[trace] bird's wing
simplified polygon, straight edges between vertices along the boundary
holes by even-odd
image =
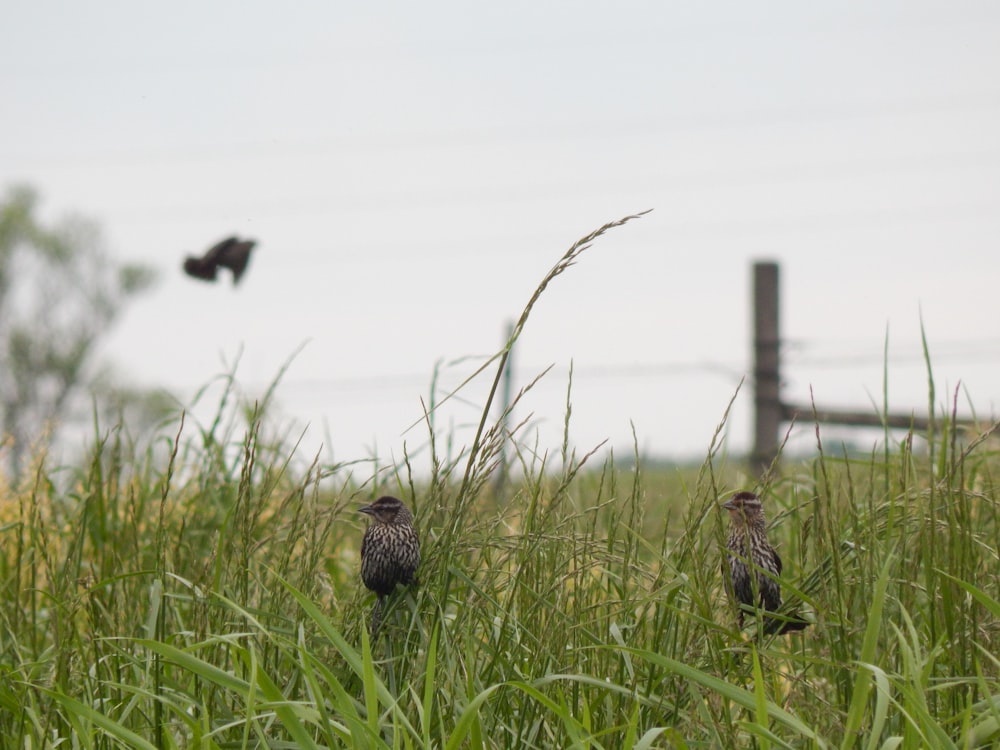
[[[236,241],[223,248],[218,257],[218,263],[232,271],[234,283],[238,282],[246,269],[247,265],[249,261],[250,253],[257,242],[251,240]]]
[[[189,256],[184,260],[183,269],[185,273],[194,278],[209,281],[214,281],[216,277],[216,266],[211,263],[207,263],[201,258]]]
[[[211,262],[217,264],[221,262],[230,247],[239,242],[237,236],[230,236],[220,241],[207,250],[203,257],[206,262]]]

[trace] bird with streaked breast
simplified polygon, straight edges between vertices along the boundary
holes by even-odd
[[[384,496],[358,510],[372,519],[363,536],[361,548],[361,575],[364,585],[379,597],[373,607],[371,629],[373,636],[378,630],[385,599],[396,590],[397,585],[409,586],[416,583],[416,571],[420,562],[420,546],[413,515],[404,503],[395,497]]]
[[[742,629],[746,609],[761,609],[767,612],[775,612],[781,608],[782,602],[779,581],[783,565],[780,557],[767,538],[766,520],[761,499],[752,492],[740,491],[721,506],[729,512],[731,524],[726,546],[727,554],[723,574],[727,582],[727,592],[739,607],[738,622]],[[783,634],[804,629],[811,623],[796,616],[784,618],[766,616],[764,630],[766,634]]]

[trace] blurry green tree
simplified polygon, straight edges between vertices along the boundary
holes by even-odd
[[[51,228],[43,225],[37,214],[38,195],[30,187],[11,187],[0,203],[0,438],[7,454],[7,469],[14,478],[20,474],[28,449],[63,425],[74,397],[89,393],[103,417],[110,408],[121,408],[123,400],[146,402],[155,407],[155,396],[117,387],[105,371],[95,371],[93,360],[97,343],[107,333],[128,299],[149,288],[156,277],[151,267],[116,262],[104,252],[96,225],[79,217],[66,220]]]

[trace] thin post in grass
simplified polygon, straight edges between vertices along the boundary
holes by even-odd
[[[513,383],[513,348],[512,346],[503,369],[503,378],[501,386],[501,414],[500,418],[502,434],[502,440],[500,446],[498,469],[495,482],[495,495],[499,498],[504,492],[508,476],[507,453],[506,449],[509,432],[509,422],[512,405]],[[512,340],[515,324],[513,320],[508,320],[504,338],[504,343]]]

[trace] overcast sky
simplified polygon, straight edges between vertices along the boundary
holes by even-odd
[[[0,35],[0,187],[27,182],[40,192],[46,219],[78,213],[98,221],[110,253],[160,269],[159,286],[130,307],[105,348],[125,380],[172,389],[184,402],[240,356],[238,379],[246,394],[259,394],[301,344],[277,394],[284,417],[309,428],[307,444],[343,461],[377,452],[385,461],[426,441],[422,431],[402,432],[419,418],[435,364],[492,353],[544,274],[576,239],[608,221],[651,208],[652,213],[604,236],[544,292],[515,354],[520,385],[552,363],[556,366],[524,402],[543,448],[557,446],[562,432],[569,364],[575,367],[571,437],[585,451],[607,437],[618,452],[630,450],[632,423],[643,452],[684,458],[701,455],[750,361],[750,266],[756,258],[781,262],[787,398],[863,408],[882,398],[883,347],[888,334],[890,407],[925,412],[928,379],[919,354],[922,315],[942,404],[960,383],[980,415],[1000,412],[1000,312],[1000,6],[994,2],[523,2],[487,3],[149,2],[5,2]],[[242,285],[204,284],[181,275],[182,259],[235,232],[260,243]],[[750,386],[739,394],[726,435],[733,451],[751,443]],[[486,385],[440,415],[466,442]],[[455,385],[480,361],[467,358],[444,371],[442,385]],[[792,444],[812,445],[812,428],[802,427]]]

